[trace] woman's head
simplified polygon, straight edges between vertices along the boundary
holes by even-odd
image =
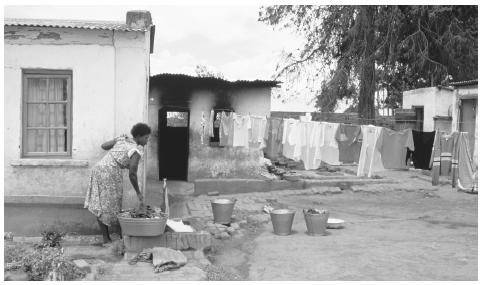
[[[132,135],[137,144],[141,145],[143,146],[147,144],[151,131],[150,127],[146,124],[142,123],[137,123],[132,127],[131,132]]]

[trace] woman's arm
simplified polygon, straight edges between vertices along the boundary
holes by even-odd
[[[116,143],[116,139],[111,139],[113,140],[110,140],[106,142],[101,145],[102,149],[106,150],[110,150],[115,144]]]
[[[129,178],[132,185],[141,203],[143,203],[143,198],[142,194],[139,189],[138,181],[137,177],[137,173],[139,161],[141,157],[139,153],[135,152],[134,152],[130,159],[129,164]]]

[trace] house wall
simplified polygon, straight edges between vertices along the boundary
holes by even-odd
[[[216,101],[218,95],[211,91],[192,91],[189,101],[186,104],[190,111],[190,125],[188,171],[188,182],[200,178],[226,177],[249,178],[258,177],[259,169],[259,160],[263,155],[262,151],[257,149],[237,147],[214,147],[209,145],[209,138],[206,132],[203,146],[201,143],[201,115],[203,111],[207,120],[211,110],[215,105]],[[253,88],[233,91],[229,91],[226,96],[228,96],[230,104],[236,113],[266,116],[270,116],[270,104],[271,88]],[[157,133],[158,120],[158,110],[162,108],[162,103],[163,91],[157,88],[153,88],[150,93],[149,106],[149,123],[151,127],[155,128]],[[147,174],[148,179],[159,179],[158,175],[159,171],[157,149],[157,134],[155,136],[149,146],[149,151],[150,155],[147,158]]]
[[[147,83],[149,79],[149,39],[143,32],[120,32],[93,30],[53,28],[13,27],[5,26],[4,63],[5,136],[4,161],[5,186],[4,195],[29,199],[33,196],[50,197],[50,203],[62,202],[62,197],[85,197],[90,168],[106,154],[99,146],[104,142],[123,133],[129,133],[133,124],[142,121],[147,121]],[[22,111],[22,68],[31,69],[61,69],[72,70],[72,157],[63,159],[21,159]],[[125,191],[134,192],[125,180]],[[142,181],[144,167],[140,167],[140,181]],[[15,199],[17,204],[22,200]],[[126,199],[132,197],[125,194]]]
[[[424,114],[423,131],[434,131],[434,116],[451,116],[454,96],[453,92],[449,90],[436,87],[429,87],[427,88],[422,88],[406,91],[403,92],[403,109],[410,109],[415,106],[424,106]]]

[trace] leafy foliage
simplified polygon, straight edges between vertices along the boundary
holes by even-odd
[[[58,232],[57,230],[53,229],[48,229],[43,231],[42,230],[41,236],[42,234],[42,239],[39,243],[35,245],[35,248],[40,249],[47,247],[60,247],[60,243],[65,234],[64,232]]]
[[[65,280],[75,280],[83,277],[84,273],[77,268],[72,262],[66,259],[63,255],[61,248],[57,247],[47,247],[43,248],[39,248],[33,252],[24,257],[22,262],[24,271],[28,274],[30,280],[37,281],[46,280],[50,273],[54,271]]]
[[[305,43],[300,49],[287,53],[274,78],[289,74],[299,74],[303,68],[309,65],[322,64],[331,71],[328,79],[321,79],[317,96],[317,105],[321,111],[333,110],[337,99],[352,98],[359,106],[359,112],[364,117],[373,117],[373,99],[375,90],[386,89],[388,94],[387,105],[394,106],[401,102],[402,91],[414,88],[433,86],[444,83],[451,79],[457,81],[477,78],[477,6],[361,6],[335,5],[329,6],[290,5],[261,7],[259,20],[271,25],[291,29],[304,37]],[[313,80],[319,80],[316,75]]]

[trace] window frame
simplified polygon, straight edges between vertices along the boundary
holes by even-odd
[[[72,89],[73,74],[72,70],[48,69],[21,69],[22,87],[22,100],[21,106],[22,120],[21,127],[22,125],[21,140],[21,158],[72,158],[72,123],[73,119],[72,114],[72,109],[73,87]],[[67,78],[67,104],[66,108],[67,132],[67,152],[27,152],[27,145],[28,141],[27,130],[28,117],[27,98],[28,97],[27,90],[28,85],[27,84],[28,78]],[[49,130],[48,141],[48,150],[50,150],[50,130],[57,127],[49,127],[45,128]]]

